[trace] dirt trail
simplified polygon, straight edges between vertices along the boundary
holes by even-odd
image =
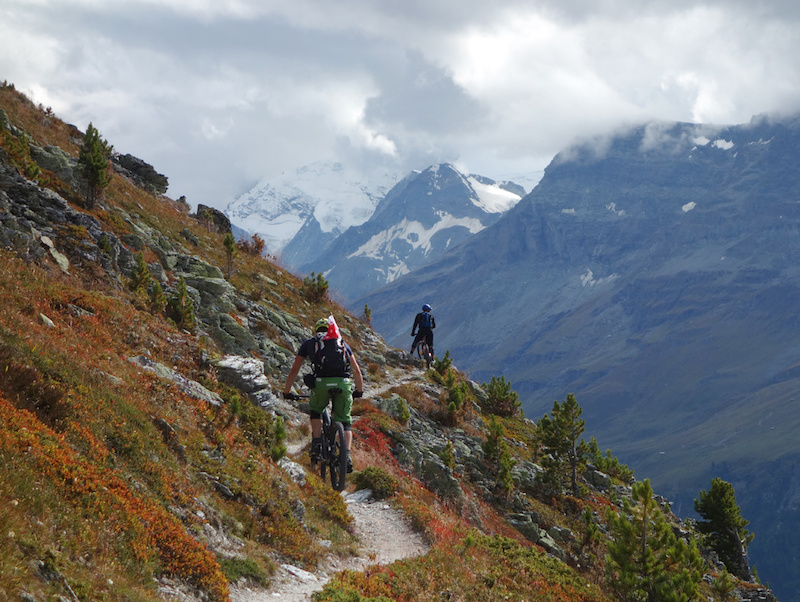
[[[422,537],[414,531],[405,515],[384,502],[372,500],[367,489],[344,495],[355,524],[355,532],[361,543],[360,556],[342,561],[329,557],[321,561],[318,571],[311,573],[291,565],[282,565],[274,579],[271,587],[266,590],[255,590],[245,587],[231,586],[231,598],[233,602],[263,602],[277,600],[284,602],[309,602],[313,593],[322,589],[334,573],[345,570],[362,570],[371,564],[388,564],[399,559],[421,555],[427,552],[428,548]]]
[[[374,500],[368,490],[351,493],[343,492],[348,509],[354,520],[354,531],[360,542],[359,556],[344,560],[329,556],[321,561],[317,570],[312,573],[286,563],[279,568],[270,588],[257,590],[235,585],[231,587],[231,602],[262,602],[279,600],[283,602],[309,602],[313,593],[321,590],[335,573],[345,570],[363,570],[372,564],[388,564],[399,559],[421,555],[428,551],[428,547],[421,535],[414,530],[406,516],[385,502]],[[374,396],[400,383],[414,380],[414,376],[407,377],[378,387],[366,387],[365,395]],[[289,457],[300,453],[308,441],[304,440],[287,446]]]

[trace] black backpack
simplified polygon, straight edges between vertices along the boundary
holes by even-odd
[[[318,377],[348,377],[349,373],[350,365],[345,346],[341,339],[317,339],[315,343],[315,351],[314,358],[312,363],[313,367],[314,375]]]

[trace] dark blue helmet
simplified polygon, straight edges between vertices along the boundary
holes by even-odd
[[[422,310],[425,311],[431,311],[432,309],[431,305],[427,304],[425,304],[422,306]]]

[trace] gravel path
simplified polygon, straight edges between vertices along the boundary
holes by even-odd
[[[373,500],[368,489],[344,495],[349,511],[354,518],[355,532],[361,543],[360,556],[342,561],[328,557],[320,563],[320,567],[314,574],[290,565],[282,565],[274,578],[272,586],[266,590],[257,590],[236,586],[231,586],[231,598],[233,602],[262,602],[279,600],[283,602],[309,602],[313,593],[322,589],[334,573],[346,570],[362,570],[372,564],[388,564],[399,559],[425,554],[428,548],[420,535],[414,531],[406,517],[387,503]]]

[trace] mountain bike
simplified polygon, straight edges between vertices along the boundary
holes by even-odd
[[[426,339],[424,339],[417,345],[417,353],[419,358],[426,363],[426,369],[430,369],[433,358],[430,347]]]
[[[345,489],[349,455],[345,441],[345,430],[343,424],[332,420],[328,405],[321,414],[322,425],[321,438],[321,452],[318,460],[312,459],[312,469],[317,463],[320,476],[324,481],[329,473],[331,484],[334,490],[341,491]],[[331,406],[336,396],[343,392],[340,387],[333,387],[328,390]],[[311,395],[293,395],[293,398],[307,398]]]

